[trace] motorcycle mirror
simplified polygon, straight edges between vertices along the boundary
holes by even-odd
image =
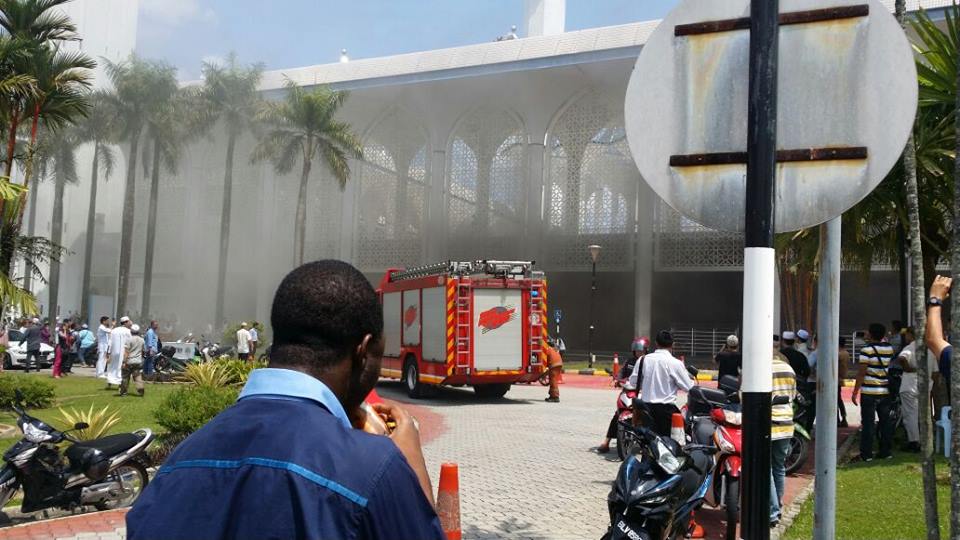
[[[88,423],[84,422],[79,422],[74,425],[74,429],[77,430],[82,430],[86,429],[90,427]]]
[[[695,367],[691,365],[687,365],[686,368],[689,374],[693,377],[697,377],[699,370]]]
[[[19,388],[15,389],[15,397],[18,402],[23,402],[24,400],[24,395],[21,390]]]

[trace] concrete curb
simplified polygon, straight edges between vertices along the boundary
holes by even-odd
[[[801,511],[803,505],[814,492],[815,488],[815,480],[811,479],[808,485],[803,488],[790,503],[782,510],[780,522],[776,528],[771,531],[770,540],[780,540],[793,523]],[[856,431],[852,431],[843,442],[838,450],[838,467],[847,461],[846,457],[850,452],[855,439]]]

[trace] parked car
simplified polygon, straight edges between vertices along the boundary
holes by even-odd
[[[22,332],[12,329],[8,331],[9,339],[9,347],[3,356],[3,361],[4,369],[10,369],[16,366],[24,366],[26,358],[26,343],[20,344],[22,337]],[[54,348],[47,344],[41,342],[40,357],[40,367],[47,367],[51,366],[53,362]]]

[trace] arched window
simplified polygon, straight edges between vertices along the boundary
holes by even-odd
[[[632,234],[634,229],[637,186],[640,177],[629,151],[623,125],[622,105],[615,98],[588,93],[566,108],[554,123],[547,137],[547,153],[545,207],[547,265],[556,268],[581,268],[590,264],[585,245],[596,243],[605,247],[598,265],[603,268],[633,267],[633,249]]]
[[[364,147],[364,159],[358,168],[360,180],[357,237],[358,266],[365,271],[377,271],[396,266],[415,266],[423,263],[423,220],[427,194],[428,168],[427,135],[420,122],[411,115],[399,109],[393,109],[380,120],[367,136]]]
[[[508,112],[480,108],[461,120],[453,137],[449,151],[448,182],[447,186],[449,235],[448,256],[457,259],[498,258],[519,258],[522,244],[525,202],[525,168],[526,137],[521,123]]]

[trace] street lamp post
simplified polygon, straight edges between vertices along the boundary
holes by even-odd
[[[589,312],[589,326],[588,343],[589,367],[593,368],[595,358],[593,351],[593,336],[595,327],[594,322],[594,314],[595,294],[597,289],[596,274],[596,265],[601,250],[601,246],[596,244],[588,246],[588,251],[592,261],[591,284],[591,290]]]

